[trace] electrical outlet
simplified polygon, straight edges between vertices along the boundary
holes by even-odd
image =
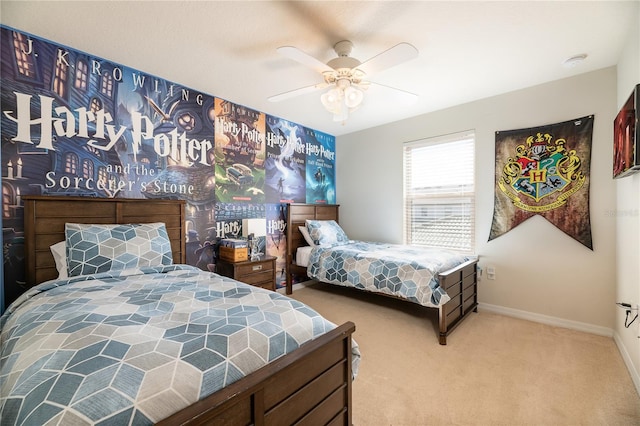
[[[487,266],[486,270],[487,274],[486,275],[487,279],[491,280],[495,280],[496,271],[494,266]]]

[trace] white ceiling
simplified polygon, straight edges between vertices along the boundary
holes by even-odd
[[[0,18],[3,24],[206,93],[337,136],[487,97],[616,65],[629,29],[637,24],[639,1],[299,1],[134,1],[38,2],[1,0]],[[400,42],[409,42],[419,50],[418,58],[372,76],[371,81],[417,93],[419,97],[415,103],[408,103],[389,90],[373,86],[366,92],[364,104],[344,124],[332,122],[332,115],[323,109],[317,92],[276,103],[266,101],[269,96],[323,81],[319,74],[277,53],[275,48],[291,44],[325,63],[334,57],[333,45],[344,38],[354,43],[352,55],[363,62]],[[588,54],[587,59],[575,68],[562,67],[563,60],[578,54]]]

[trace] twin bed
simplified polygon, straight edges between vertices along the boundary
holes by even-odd
[[[360,352],[352,337],[356,325],[350,322],[336,326],[302,303],[278,293],[244,284],[185,264],[185,201],[43,196],[25,196],[26,290],[7,310],[0,320],[0,416],[5,424],[334,424],[352,425],[352,381],[358,370]],[[286,293],[292,294],[292,276],[299,275],[395,297],[439,310],[439,342],[445,345],[448,333],[477,307],[476,259],[433,252],[437,267],[423,266],[413,253],[387,245],[349,241],[338,226],[338,205],[289,204],[287,212]],[[312,248],[300,231],[310,232]],[[299,262],[305,249],[310,262]],[[370,258],[377,252],[383,257]]]
[[[477,309],[477,257],[463,255],[450,250],[425,248],[350,240],[338,224],[339,205],[289,204],[287,209],[286,292],[291,295],[294,276],[311,278],[322,282],[349,287],[397,298],[431,308],[437,308],[439,312],[439,343],[445,345],[449,334],[466,317]]]
[[[357,373],[359,350],[352,338],[354,323],[333,325],[309,307],[282,294],[247,285],[185,264],[185,206],[183,201],[114,199],[43,196],[24,196],[27,289],[0,318],[0,415],[3,424],[314,424],[351,424],[351,381]],[[64,255],[54,257],[51,247],[65,240]],[[59,279],[59,268],[68,270],[70,276]],[[66,262],[68,267],[57,267],[55,262]]]

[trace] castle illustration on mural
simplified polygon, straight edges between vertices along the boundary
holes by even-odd
[[[215,259],[213,247],[220,238],[240,235],[243,218],[265,218],[275,211],[280,219],[288,202],[335,203],[335,138],[294,123],[201,92],[2,25],[1,37],[2,214],[4,261],[5,305],[13,300],[24,280],[23,247],[23,208],[21,197],[28,195],[67,195],[71,196],[181,199],[186,201],[187,263],[209,270]],[[280,255],[284,230],[279,230],[260,241],[262,251]]]

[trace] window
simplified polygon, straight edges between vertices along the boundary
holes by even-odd
[[[196,120],[194,116],[190,113],[189,112],[185,112],[178,117],[178,123],[183,129],[187,131],[191,131],[194,129]]]
[[[113,77],[106,72],[105,71],[102,75],[101,82],[101,90],[100,88],[101,93],[108,97],[108,98],[112,98],[113,94]]]
[[[93,179],[94,173],[94,165],[92,161],[88,159],[83,159],[82,163],[83,173],[83,177],[86,179]]]
[[[98,180],[97,178],[98,183],[102,184],[102,185],[106,186],[108,181],[108,173],[106,167],[102,166],[101,165],[98,169]]]
[[[102,108],[102,103],[100,99],[94,97],[94,98],[91,99],[90,107],[90,111],[94,113],[94,114],[101,110]]]
[[[69,66],[62,60],[58,60],[55,66],[53,84],[53,91],[58,94],[61,98],[65,98],[67,91],[67,86],[68,70]]]
[[[76,70],[74,87],[79,90],[86,91],[87,89],[88,70],[88,66],[87,62],[79,58],[76,63]]]
[[[36,78],[36,72],[35,65],[32,53],[32,42],[22,34],[17,32],[13,32],[13,44],[17,67],[20,74],[26,77],[32,78]]]
[[[404,143],[404,212],[405,244],[447,248],[466,253],[475,253],[475,134],[470,131]]]
[[[66,153],[65,158],[65,171],[66,173],[75,175],[77,172],[78,162],[79,160],[77,155],[73,153]]]

